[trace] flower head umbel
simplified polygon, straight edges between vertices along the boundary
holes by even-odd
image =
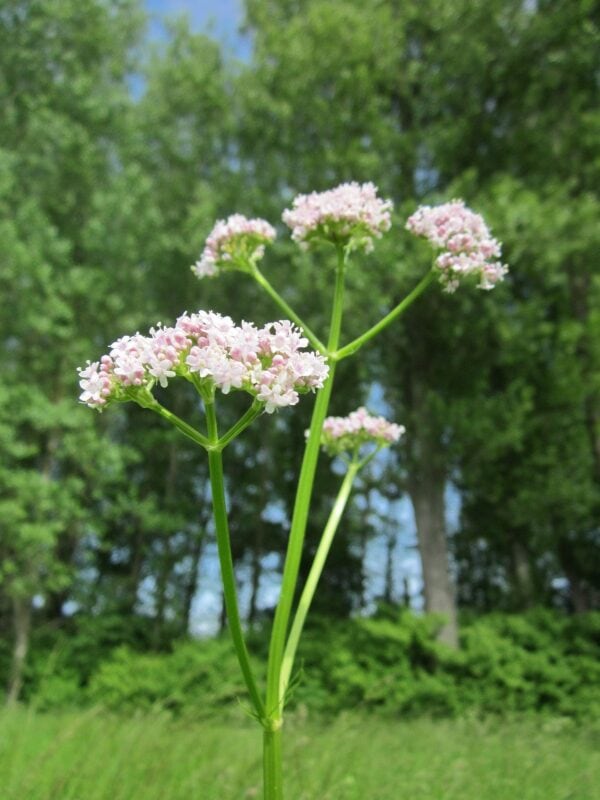
[[[225,220],[218,221],[209,235],[200,259],[190,268],[198,278],[215,276],[220,268],[239,269],[247,269],[250,263],[254,263],[263,256],[265,245],[273,241],[276,235],[275,229],[266,221],[262,219],[248,219],[242,215],[236,213]]]
[[[226,394],[233,389],[246,391],[263,404],[269,414],[277,408],[297,404],[300,394],[322,387],[329,370],[323,355],[304,349],[308,343],[300,330],[287,320],[269,323],[260,329],[244,321],[239,327],[228,317],[212,312],[200,311],[194,314],[183,314],[174,326],[153,328],[148,335],[125,336],[115,342],[107,355],[79,370],[81,393],[80,400],[92,408],[102,409],[112,401],[132,400],[146,406],[152,400],[151,392],[156,383],[165,388],[171,378],[182,377],[193,382],[210,398],[216,388]]]
[[[501,254],[500,242],[494,239],[482,217],[466,207],[462,199],[453,201],[436,207],[422,206],[407,220],[406,228],[415,234],[424,237],[436,248],[441,251],[435,260],[435,265],[440,272],[440,280],[447,292],[454,292],[463,276],[475,275],[479,279],[478,288],[488,290],[492,288],[503,279],[508,270],[507,266],[497,260]]]
[[[335,188],[324,192],[298,196],[294,199],[292,208],[283,212],[282,219],[292,230],[292,239],[305,248],[316,241],[326,241],[339,245],[370,252],[373,248],[373,239],[378,238],[391,227],[391,212],[393,205],[390,200],[382,200],[377,195],[377,189],[373,183],[360,184],[353,182],[342,184]]]
[[[321,438],[321,443],[325,450],[332,455],[338,455],[346,451],[357,452],[359,448],[366,444],[374,444],[379,447],[388,446],[398,441],[405,431],[404,426],[389,422],[384,417],[371,415],[363,406],[345,417],[329,417],[324,420]]]

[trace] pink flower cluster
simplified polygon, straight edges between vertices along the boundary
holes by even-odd
[[[371,415],[363,406],[345,417],[329,417],[325,419],[322,431],[321,443],[326,450],[335,455],[347,450],[355,450],[365,444],[376,444],[380,446],[386,446],[398,441],[405,431],[404,426],[389,422],[383,417]]]
[[[225,220],[218,221],[209,235],[200,259],[192,266],[192,270],[198,278],[208,277],[216,275],[219,267],[244,268],[250,262],[254,262],[263,256],[265,245],[274,240],[276,233],[274,228],[266,221],[262,219],[248,219],[242,215],[236,214]]]
[[[391,212],[393,205],[390,200],[382,200],[377,195],[377,189],[373,183],[360,184],[351,182],[321,193],[314,192],[307,195],[300,195],[294,199],[292,208],[283,212],[282,219],[292,230],[292,238],[306,249],[312,241],[323,240],[370,252],[373,248],[373,239],[378,238],[391,227]]]
[[[174,327],[157,327],[147,336],[137,334],[119,339],[111,347],[109,354],[79,370],[81,393],[80,400],[93,408],[101,409],[112,400],[145,400],[155,384],[166,387],[169,379],[179,376],[198,382],[210,393],[216,388],[226,394],[233,389],[242,389],[265,404],[265,410],[270,414],[277,408],[297,404],[300,394],[321,387],[328,374],[329,369],[322,355],[304,349],[308,343],[299,329],[287,320],[269,323],[260,329],[244,321],[239,327],[228,317],[212,312],[199,311],[198,313],[181,315]]]
[[[494,239],[482,217],[466,207],[462,199],[453,201],[436,207],[422,206],[409,218],[406,224],[407,229],[417,235],[425,237],[434,247],[443,251],[436,257],[436,265],[441,274],[440,280],[447,292],[454,292],[458,287],[461,277],[475,275],[479,278],[478,288],[487,290],[491,289],[504,278],[509,268],[496,260],[501,254],[500,242]]]

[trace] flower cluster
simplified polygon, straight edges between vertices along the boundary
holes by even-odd
[[[371,415],[363,406],[345,417],[329,417],[325,419],[322,431],[321,443],[325,450],[333,455],[339,454],[344,451],[356,451],[364,444],[375,444],[379,446],[386,446],[398,441],[405,431],[404,426],[389,422],[385,418]]]
[[[276,233],[274,228],[266,221],[262,219],[248,219],[240,214],[234,214],[227,219],[218,221],[208,237],[201,258],[190,268],[198,278],[215,276],[218,272],[219,267],[226,268],[244,268],[262,257],[264,253],[264,246],[275,239]]]
[[[381,237],[382,233],[390,229],[391,223],[390,213],[393,205],[391,201],[378,198],[376,185],[370,183],[360,184],[353,182],[343,184],[331,190],[320,193],[314,192],[307,195],[300,195],[294,199],[292,208],[284,211],[282,218],[284,222],[292,231],[292,238],[305,249],[314,241],[326,241],[370,252],[373,248],[373,239]]]
[[[504,278],[508,268],[496,260],[501,254],[500,243],[492,237],[490,232],[482,217],[466,207],[462,199],[453,201],[436,207],[422,206],[409,218],[406,224],[407,229],[417,235],[425,237],[434,247],[442,251],[437,257],[435,263],[441,274],[440,280],[447,292],[454,292],[458,287],[461,277],[475,275],[479,278],[478,288],[488,290]]]
[[[166,388],[169,379],[180,376],[192,381],[210,397],[216,388],[226,394],[233,389],[244,390],[264,404],[266,412],[271,413],[277,408],[297,404],[300,394],[322,387],[329,369],[322,355],[304,349],[308,343],[299,329],[287,320],[270,323],[259,329],[251,323],[243,322],[239,327],[228,317],[212,312],[201,312],[182,315],[173,327],[157,327],[147,336],[137,334],[119,339],[111,347],[109,354],[79,370],[82,402],[93,408],[101,409],[112,401],[133,400],[145,405],[150,398],[149,393],[156,384]]]

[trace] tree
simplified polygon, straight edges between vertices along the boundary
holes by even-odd
[[[498,346],[487,377],[489,404],[479,425],[462,426],[460,467],[465,489],[461,533],[457,541],[461,570],[474,572],[477,561],[483,570],[479,604],[486,608],[500,604],[515,608],[557,600],[556,581],[568,579],[570,608],[582,611],[592,606],[597,588],[595,551],[598,538],[597,516],[599,499],[590,411],[597,401],[598,349],[600,334],[594,312],[582,314],[574,302],[573,283],[582,280],[587,287],[584,308],[597,308],[598,277],[593,255],[599,245],[595,221],[599,209],[597,200],[588,194],[575,199],[565,187],[534,193],[511,179],[492,187],[497,216],[506,233],[515,273],[513,308],[495,323]],[[464,408],[464,419],[473,419],[474,412]]]
[[[115,164],[129,100],[126,80],[131,66],[130,49],[138,33],[140,20],[131,2],[108,5],[94,0],[85,1],[5,2],[0,13],[0,96],[5,113],[0,134],[0,197],[3,249],[0,279],[4,301],[1,312],[3,380],[2,430],[7,450],[0,475],[0,502],[3,508],[0,546],[5,559],[0,590],[12,601],[15,643],[9,699],[18,696],[29,634],[33,596],[49,602],[52,595],[64,596],[78,542],[95,527],[89,499],[114,479],[125,460],[99,437],[101,428],[73,406],[74,370],[98,332],[98,322],[109,309],[113,316],[129,314],[118,292],[132,287],[128,274],[108,275],[103,262],[95,260],[91,242],[98,227],[106,229],[97,214],[97,204],[106,204],[118,189]],[[90,474],[90,456],[96,454],[95,469]]]
[[[402,202],[428,195],[436,200],[462,192],[468,202],[490,209],[499,237],[510,239],[506,255],[514,264],[506,309],[522,302],[519,271],[523,266],[515,239],[502,231],[508,215],[495,212],[494,188],[503,174],[525,179],[538,192],[551,193],[559,174],[568,188],[562,202],[572,203],[585,193],[588,210],[597,177],[593,152],[597,122],[597,11],[594,4],[555,1],[529,6],[519,2],[467,3],[357,3],[350,0],[308,0],[283,4],[255,0],[247,5],[256,40],[255,85],[249,95],[254,112],[246,130],[248,148],[261,168],[259,175],[275,193],[279,187],[318,188],[348,178],[377,180],[383,192]],[[464,468],[462,485],[468,493],[466,463],[457,458],[462,428],[454,419],[471,394],[478,392],[478,405],[493,388],[487,380],[498,340],[495,304],[462,296],[442,299],[431,294],[384,343],[386,358],[397,352],[397,366],[385,375],[397,412],[408,426],[409,488],[417,518],[428,608],[454,616],[453,590],[448,578],[444,493],[448,479]],[[385,304],[398,288],[394,276],[380,281],[370,273],[362,288],[363,305]],[[580,303],[590,285],[564,261],[556,268],[571,271],[571,298],[579,297],[579,317],[589,318],[591,308]],[[395,253],[381,249],[380,258],[389,264],[417,262],[424,256],[397,243]],[[591,447],[596,440],[594,401],[585,401]],[[594,349],[589,333],[579,345],[577,359]],[[555,247],[550,219],[543,227],[545,247]],[[588,386],[595,386],[590,358],[586,354]],[[285,155],[268,156],[277,138]],[[592,242],[585,230],[578,226],[579,243]],[[446,632],[450,642],[456,638],[451,623]],[[531,543],[540,556],[545,545]],[[559,86],[561,105],[552,101]],[[400,279],[411,280],[406,267]],[[524,376],[535,364],[523,365]]]

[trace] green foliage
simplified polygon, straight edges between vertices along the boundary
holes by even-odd
[[[506,256],[511,265],[513,304],[494,320],[490,341],[496,340],[495,353],[480,373],[484,398],[467,397],[456,403],[452,417],[463,502],[460,531],[453,541],[459,565],[459,591],[464,605],[515,608],[550,600],[551,574],[564,570],[570,583],[572,605],[582,608],[577,589],[598,585],[598,482],[595,420],[598,389],[600,332],[596,312],[600,284],[594,255],[600,245],[596,223],[600,206],[591,192],[575,197],[570,188],[550,182],[546,189],[534,192],[522,182],[503,177],[489,186],[485,202],[506,243]],[[489,580],[494,572],[505,580]],[[477,585],[481,574],[488,586]]]
[[[494,614],[463,622],[461,650],[452,651],[434,640],[441,621],[432,616],[420,617],[391,609],[375,617],[333,622],[319,618],[308,629],[299,649],[300,670],[293,681],[290,706],[332,715],[345,710],[361,710],[388,716],[464,716],[472,713],[503,715],[530,712],[591,719],[600,714],[600,665],[600,613],[571,617],[541,609],[525,615]],[[64,705],[98,704],[116,711],[163,709],[177,715],[200,717],[234,711],[239,697],[243,706],[244,690],[234,652],[227,637],[200,641],[178,640],[165,652],[146,653],[149,630],[124,630],[116,618],[107,618],[95,631],[91,620],[81,626],[79,634],[61,637],[52,644],[52,636],[35,644],[26,690],[31,703],[37,708],[58,708]],[[262,661],[266,650],[267,632],[254,638],[252,649]],[[137,641],[137,649],[118,644],[123,641]]]
[[[94,617],[79,616],[70,620],[58,631],[49,626],[40,626],[34,631],[31,644],[32,652],[25,674],[24,699],[29,700],[42,707],[59,706],[61,701],[54,696],[54,687],[60,696],[67,696],[73,700],[81,701],[81,689],[88,684],[91,678],[106,659],[126,642],[131,651],[142,652],[151,649],[153,636],[151,620],[141,617],[107,614]]]
[[[420,618],[405,614],[399,619],[359,619],[329,630],[324,624],[308,634],[300,655],[305,657],[304,673],[298,685],[297,697],[332,712],[342,708],[366,708],[399,715],[459,715],[469,711],[503,714],[513,712],[538,711],[577,716],[592,716],[600,710],[600,693],[597,689],[600,669],[588,650],[592,645],[597,651],[599,615],[589,615],[584,623],[541,610],[525,616],[491,615],[462,626],[462,648],[456,653],[435,642],[436,620],[430,617]],[[580,638],[584,627],[588,643],[583,646]]]
[[[236,698],[244,696],[244,688],[235,654],[228,638],[224,637],[207,643],[184,642],[177,645],[170,654],[137,654],[126,648],[120,648],[95,673],[86,692],[86,698],[93,703],[97,703],[119,712],[140,709],[145,711],[156,708],[169,710],[176,714],[189,713],[200,716],[214,714],[224,707],[230,706]]]

